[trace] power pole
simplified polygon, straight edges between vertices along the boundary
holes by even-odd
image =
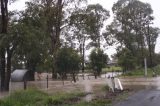
[[[145,70],[145,77],[147,77],[147,60],[148,59],[144,58],[144,62]]]

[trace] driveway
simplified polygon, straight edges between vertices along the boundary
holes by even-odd
[[[140,91],[133,95],[129,97],[125,100],[115,105],[116,106],[160,106],[160,90],[152,89],[148,89],[150,90],[144,90]]]

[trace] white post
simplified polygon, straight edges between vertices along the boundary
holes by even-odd
[[[144,59],[145,71],[145,76],[147,76],[147,59],[145,57]]]

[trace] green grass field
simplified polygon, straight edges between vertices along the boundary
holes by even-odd
[[[122,68],[117,66],[112,66],[110,67],[104,68],[102,69],[102,73],[109,72],[113,72],[111,71],[117,72],[122,71]]]
[[[145,73],[144,69],[136,69],[138,70],[134,70],[127,72],[121,75],[124,76],[134,76],[137,77],[135,76],[140,77],[145,76]],[[147,77],[159,76],[160,74],[160,70],[155,70],[153,67],[152,69],[148,68],[147,71]]]

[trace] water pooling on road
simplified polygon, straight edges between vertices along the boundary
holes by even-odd
[[[160,90],[160,77],[157,77],[156,80],[156,86],[157,90]]]
[[[128,82],[123,81],[126,83],[126,85],[130,82],[129,86],[128,87],[133,89],[137,89],[141,90],[137,92],[136,93],[129,97],[125,100],[121,102],[120,102],[113,106],[160,106],[160,77],[155,77],[153,78],[139,78],[129,79],[127,80]]]
[[[93,99],[93,95],[92,92],[93,94],[93,89],[91,84],[90,81],[91,80],[85,80],[82,82],[84,85],[84,90],[87,94],[88,93],[84,99],[88,102],[92,100]]]

